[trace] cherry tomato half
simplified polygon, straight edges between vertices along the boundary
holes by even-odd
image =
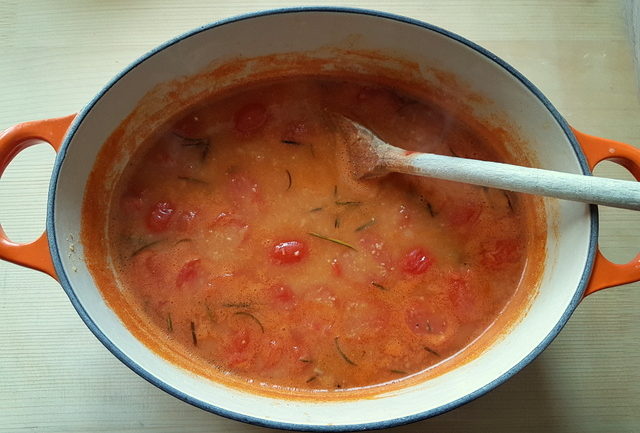
[[[291,264],[300,262],[307,254],[307,247],[303,242],[295,240],[291,240],[278,243],[273,246],[270,255],[273,261],[278,264]]]
[[[171,203],[163,201],[159,201],[151,209],[146,221],[147,227],[151,232],[162,232],[167,230],[173,216],[175,209]]]
[[[433,263],[433,261],[422,248],[416,248],[407,253],[402,260],[401,266],[402,270],[410,274],[415,275],[419,275],[424,273],[429,270],[429,269]]]

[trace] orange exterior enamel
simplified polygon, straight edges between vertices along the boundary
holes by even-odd
[[[15,156],[24,149],[40,141],[44,141],[48,143],[58,152],[65,134],[76,114],[65,117],[21,123],[0,133],[0,176]],[[0,223],[0,259],[5,260],[30,268],[44,272],[57,279],[49,249],[46,231],[35,241],[28,244],[21,244],[15,243],[8,239]]]
[[[640,181],[640,150],[630,145],[611,140],[588,135],[572,129],[585,154],[591,171],[601,161],[606,160],[614,162],[623,166],[631,172],[636,179]],[[584,294],[586,296],[605,288],[640,281],[640,253],[628,263],[620,265],[607,260],[602,253],[598,250],[590,280]]]

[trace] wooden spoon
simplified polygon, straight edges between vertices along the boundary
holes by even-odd
[[[340,116],[339,123],[342,130],[348,134],[347,151],[349,165],[355,179],[363,179],[382,176],[390,172],[396,172],[461,182],[513,191],[640,211],[640,183],[636,182],[567,173],[487,161],[477,160],[434,154],[407,151],[384,142],[371,131],[355,121]]]

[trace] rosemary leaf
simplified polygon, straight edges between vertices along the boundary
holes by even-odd
[[[172,134],[176,137],[182,140],[182,145],[185,146],[201,146],[208,145],[209,141],[208,138],[202,138],[188,137],[177,132],[173,131]]]
[[[250,303],[246,302],[239,302],[237,303],[223,303],[222,305],[223,307],[232,308],[248,308],[252,305]]]
[[[281,140],[281,143],[286,144],[294,145],[296,146],[301,145],[301,143],[293,140],[282,139],[284,140]]]
[[[196,346],[197,346],[197,339],[195,331],[195,324],[192,320],[190,323],[190,325],[191,333],[193,345]]]
[[[173,324],[171,316],[170,312],[169,314],[168,312],[166,322],[167,320],[167,326],[168,332],[173,332]]]
[[[262,324],[259,319],[258,319],[252,314],[248,312],[244,311],[239,311],[241,312],[236,312],[235,315],[240,315],[245,316],[250,318],[257,323],[263,333],[265,332],[264,328]]]
[[[359,226],[355,229],[355,232],[358,232],[366,229],[374,224],[375,224],[375,218],[371,218],[369,221]]]
[[[208,138],[192,138],[184,136],[174,131],[172,134],[182,140],[182,145],[186,147],[201,147],[201,160],[204,161],[209,153],[210,147],[210,142]]]
[[[385,291],[390,290],[384,286],[383,285],[376,282],[371,282],[371,285]]]
[[[144,251],[164,241],[165,241],[165,239],[161,239],[149,243],[144,245],[133,252],[131,255],[132,258]]]
[[[317,207],[312,209],[311,208],[310,212],[315,212],[322,211],[323,209],[323,207]]]
[[[209,185],[209,182],[206,181],[201,179],[191,177],[183,176],[178,176],[178,179],[192,183],[202,185]]]
[[[509,192],[503,191],[503,193],[507,201],[508,206],[511,211],[515,210],[514,209],[513,204],[511,200]]]
[[[287,175],[288,181],[288,185],[286,189],[286,191],[290,190],[292,186],[292,176],[289,170],[287,170],[289,169],[285,170]]]
[[[441,355],[437,352],[433,350],[426,346],[423,346],[423,349],[428,352],[436,356],[440,357]]]
[[[335,346],[338,352],[343,359],[349,364],[354,366],[358,365],[350,359],[342,350],[339,343],[339,337],[335,337],[334,340]]]
[[[313,375],[315,376],[312,376],[306,380],[306,383],[310,383],[315,380],[317,379],[317,375]]]
[[[362,204],[362,202],[358,201],[335,201],[335,204],[339,206],[358,206]]]
[[[427,209],[431,217],[435,217],[436,215],[435,211],[434,211],[432,206],[430,202],[428,202],[426,203]]]
[[[336,217],[334,223],[334,228],[339,228],[340,226],[340,221],[339,217]]]
[[[395,374],[406,375],[407,373],[406,371],[394,369],[391,369],[390,372]]]
[[[345,247],[351,249],[355,251],[359,251],[357,249],[348,243],[334,238],[329,237],[313,232],[308,232],[309,235],[331,242],[332,242]]]

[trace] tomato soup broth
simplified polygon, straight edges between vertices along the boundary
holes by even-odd
[[[346,165],[344,132],[336,129],[333,112],[356,119],[392,144],[403,148],[479,159],[506,160],[504,152],[486,142],[489,135],[434,103],[382,85],[338,78],[300,77],[256,84],[206,101],[147,140],[122,173],[110,203],[107,229],[108,259],[120,284],[101,287],[108,300],[118,291],[138,317],[163,344],[186,355],[181,365],[198,364],[197,372],[210,369],[209,377],[231,377],[256,389],[266,387],[304,392],[360,389],[400,380],[432,368],[459,353],[487,331],[518,293],[534,289],[521,283],[532,267],[527,258],[545,248],[541,236],[531,234],[532,198],[493,189],[396,174],[364,181],[353,180]]]

